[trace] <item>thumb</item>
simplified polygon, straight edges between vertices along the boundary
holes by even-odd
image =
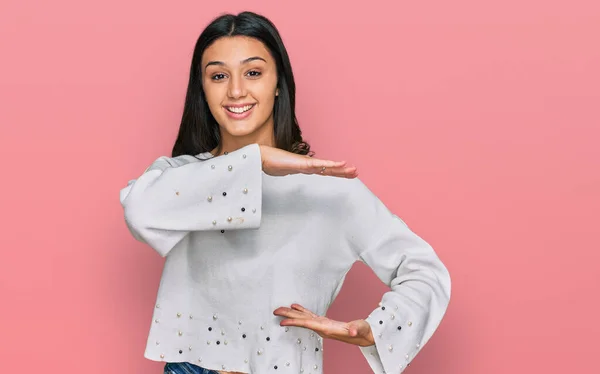
[[[358,334],[358,329],[356,325],[352,323],[349,326],[349,333],[350,337],[356,337]]]

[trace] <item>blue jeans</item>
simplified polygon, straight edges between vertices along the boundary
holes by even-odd
[[[218,372],[213,370],[206,369],[196,365],[190,363],[184,362],[178,363],[166,363],[164,369],[164,374],[218,374]]]

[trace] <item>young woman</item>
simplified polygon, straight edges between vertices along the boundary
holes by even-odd
[[[295,85],[288,54],[274,25],[264,17],[249,11],[236,15],[224,15],[214,20],[201,34],[195,47],[181,124],[171,157],[158,157],[139,178],[132,180],[119,192],[126,222],[132,235],[166,258],[145,352],[147,359],[165,362],[164,373],[254,373],[322,373],[323,337],[357,345],[375,373],[401,373],[437,329],[451,298],[449,273],[430,245],[414,233],[357,178],[356,168],[343,161],[316,159],[302,138],[295,114]],[[389,288],[379,306],[366,318],[343,323],[324,316],[340,290],[347,272],[357,260],[366,263]]]

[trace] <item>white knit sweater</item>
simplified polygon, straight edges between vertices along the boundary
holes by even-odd
[[[251,144],[228,154],[216,157],[207,152],[196,156],[160,157],[138,178],[130,181],[119,193],[127,227],[136,239],[145,243],[166,258],[144,356],[152,360],[170,362],[189,362],[209,369],[261,374],[265,373],[308,374],[322,373],[322,338],[306,328],[278,326],[283,317],[272,315],[276,308],[298,303],[320,315],[324,315],[340,290],[346,274],[356,261],[364,261],[391,290],[383,295],[381,303],[366,319],[372,327],[376,345],[360,348],[374,373],[391,374],[403,371],[436,330],[448,306],[451,286],[449,273],[430,245],[414,233],[375,196],[360,180],[314,175],[296,174],[283,177],[269,176],[262,171],[260,149],[257,144]]]

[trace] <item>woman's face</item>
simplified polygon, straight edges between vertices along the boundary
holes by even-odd
[[[272,135],[273,129],[273,111],[275,97],[278,93],[277,88],[277,74],[275,62],[262,42],[253,38],[241,36],[221,37],[205,50],[202,59],[202,83],[209,109],[221,128],[223,137],[243,137],[247,136],[265,138]]]

